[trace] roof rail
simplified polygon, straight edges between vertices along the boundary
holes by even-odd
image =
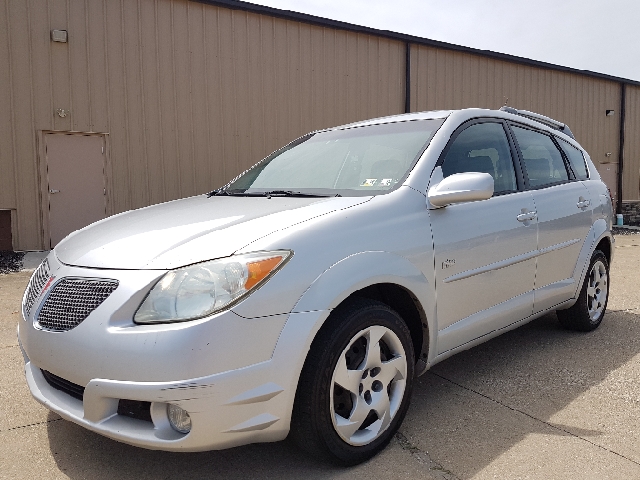
[[[575,138],[569,127],[565,124],[543,115],[528,111],[524,110],[519,110],[512,107],[504,106],[499,110],[509,113],[521,116],[536,121],[556,130],[560,131],[564,133],[571,138],[575,140]]]

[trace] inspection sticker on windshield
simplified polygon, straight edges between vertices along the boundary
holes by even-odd
[[[368,187],[376,185],[377,179],[365,179],[365,181],[359,186]]]
[[[389,178],[387,179],[382,179],[379,184],[381,186],[390,186],[392,183],[393,179]]]

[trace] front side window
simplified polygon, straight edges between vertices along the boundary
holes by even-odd
[[[427,119],[374,125],[319,132],[302,138],[271,155],[233,181],[225,190],[229,194],[258,195],[273,191],[285,191],[313,195],[331,195],[356,196],[386,193],[400,183],[409,173],[435,133],[445,120]]]
[[[576,148],[568,143],[558,138],[560,145],[564,151],[569,161],[571,167],[575,176],[579,180],[585,180],[589,178],[584,157],[581,151]]]
[[[489,122],[474,124],[468,127],[457,136],[451,145],[442,163],[443,176],[447,177],[456,173],[472,172],[489,173],[494,179],[494,192],[503,193],[517,190],[516,177],[510,147],[502,123]]]
[[[560,152],[550,137],[542,133],[519,127],[511,126],[520,149],[528,178],[530,187],[537,188],[567,181],[569,180],[566,168]]]

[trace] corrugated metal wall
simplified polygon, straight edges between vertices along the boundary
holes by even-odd
[[[413,111],[464,108],[471,106],[496,109],[508,102],[508,106],[537,112],[568,124],[579,142],[584,146],[599,169],[606,169],[606,164],[618,162],[620,114],[620,85],[616,82],[602,80],[581,75],[517,64],[455,51],[412,45],[411,64],[412,77],[411,94]],[[606,109],[616,110],[614,116],[606,116]]]
[[[398,40],[182,0],[0,0],[0,66],[0,125],[0,209],[11,209],[15,249],[36,249],[45,247],[47,192],[42,190],[39,176],[47,173],[39,162],[39,135],[47,130],[107,133],[107,210],[109,214],[207,191],[219,186],[278,147],[310,130],[404,111],[405,43]],[[412,44],[411,107],[412,111],[476,106],[498,108],[508,99],[509,105],[536,111],[567,122],[595,160],[603,168],[615,168],[618,157],[620,84],[616,82],[529,66],[463,53]],[[638,198],[639,140],[640,88],[628,86],[625,199]],[[50,38],[51,29],[69,30],[69,43],[54,43]],[[68,110],[67,117],[57,116],[56,109]],[[605,117],[606,109],[616,110],[616,116]]]
[[[208,191],[219,186],[277,148],[310,130],[403,111],[405,48],[403,42],[180,0],[31,0],[25,1],[1,0],[0,9],[0,51],[0,65],[9,65],[0,71],[0,103],[5,114],[0,119],[0,207],[17,209],[17,227],[13,242],[19,249],[35,249],[44,247],[37,160],[37,131],[108,132],[108,214]],[[69,43],[55,43],[50,40],[50,29],[68,29]],[[70,112],[64,119],[54,113],[59,107]]]
[[[625,130],[624,160],[623,169],[623,200],[640,201],[640,87],[628,85],[626,87],[626,107]]]

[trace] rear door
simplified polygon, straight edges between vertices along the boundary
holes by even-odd
[[[511,128],[517,143],[528,187],[533,196],[538,219],[538,251],[535,280],[534,313],[548,309],[572,297],[576,290],[574,274],[579,255],[592,225],[592,215],[593,203],[590,193],[569,166],[567,156],[562,152],[556,139],[550,134],[520,125],[511,124]]]
[[[434,174],[441,168],[444,177],[457,173],[468,172],[491,173],[495,182],[494,196],[488,200],[455,204],[429,211],[434,244],[437,300],[438,333],[438,354],[445,352],[530,316],[532,312],[535,268],[536,232],[535,207],[531,192],[520,190],[522,180],[519,168],[514,161],[512,147],[502,122],[497,120],[480,120],[463,127],[454,134],[450,143],[445,149]]]

